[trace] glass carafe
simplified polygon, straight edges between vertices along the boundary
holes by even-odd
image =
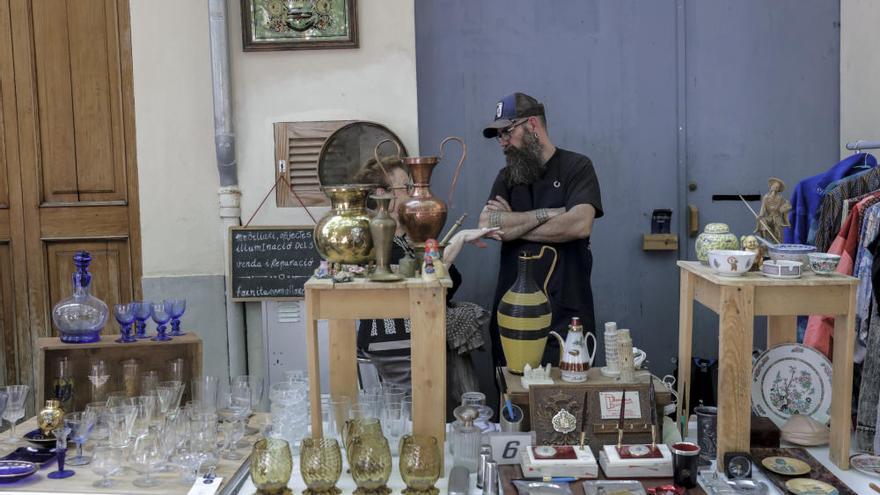
[[[54,306],[52,313],[53,322],[60,333],[61,341],[69,343],[88,343],[100,340],[100,332],[107,320],[108,314],[108,307],[104,302],[90,294],[90,286],[91,276],[88,270],[91,259],[90,254],[86,251],[79,251],[74,254],[73,259],[76,270],[72,276],[73,286],[73,295],[62,300]]]

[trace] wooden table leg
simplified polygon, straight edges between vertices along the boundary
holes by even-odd
[[[307,360],[308,365],[310,406],[312,437],[321,438],[323,434],[321,407],[320,370],[316,313],[319,295],[317,290],[305,289],[306,320]]]
[[[832,391],[830,446],[829,456],[831,461],[841,469],[849,469],[849,464],[851,433],[851,411],[853,368],[854,343],[856,336],[855,320],[856,302],[856,286],[851,286],[848,307],[848,314],[836,316],[833,336],[832,377]]]
[[[752,374],[751,351],[753,342],[754,310],[754,287],[722,287],[719,320],[719,364],[718,387],[717,461],[717,469],[723,472],[723,457],[726,452],[749,452],[750,447],[751,383]]]
[[[446,421],[446,316],[445,289],[438,284],[436,288],[410,289],[411,349],[412,386],[413,400],[413,430],[415,434],[428,435],[437,438],[439,445],[444,445]]]
[[[676,419],[679,423],[679,429],[687,429],[687,411],[684,411],[686,395],[690,386],[689,380],[691,371],[693,319],[694,285],[694,276],[685,270],[680,270],[680,303],[679,328],[678,375],[678,395]],[[686,435],[687,431],[682,431],[682,437]]]
[[[767,345],[768,349],[778,344],[787,343],[797,343],[797,316],[783,315],[785,316],[768,316]]]
[[[356,320],[328,320],[329,340],[329,350],[328,361],[332,364],[329,369],[330,395],[335,398],[346,396],[350,398],[352,404],[356,403],[358,395],[357,354],[356,344],[357,338]]]

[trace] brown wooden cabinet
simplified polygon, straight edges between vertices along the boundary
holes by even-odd
[[[81,248],[92,252],[93,293],[111,305],[140,297],[141,257],[135,141],[129,8],[129,0],[0,0],[0,275],[0,336],[5,362],[5,383],[34,383],[34,352],[37,338],[55,335],[50,316],[52,305],[71,291],[72,254]],[[112,324],[105,333],[113,333]]]

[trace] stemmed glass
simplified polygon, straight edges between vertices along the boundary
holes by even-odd
[[[244,431],[244,422],[250,413],[251,409],[251,394],[250,387],[246,381],[230,383],[229,389],[225,391],[222,398],[225,406],[223,413],[227,417],[225,422],[220,425],[223,427],[224,437],[223,452],[221,455],[224,459],[235,460],[239,460],[244,457],[235,450],[236,446],[236,442],[240,439]]]
[[[178,381],[166,381],[158,384],[155,388],[159,403],[159,410],[163,415],[167,415],[171,411],[177,409],[181,400],[183,391],[183,383]]]
[[[131,454],[131,466],[143,476],[134,480],[133,484],[138,487],[143,488],[149,488],[157,486],[160,482],[155,478],[151,477],[152,472],[155,470],[162,459],[162,451],[159,436],[155,429],[151,428],[148,433],[137,437],[134,443]]]
[[[5,411],[7,407],[8,403],[8,393],[4,390],[0,389],[0,418],[5,417]],[[2,419],[0,419],[0,423],[2,423]]]
[[[111,377],[109,368],[104,360],[91,361],[88,377],[91,387],[91,400],[94,402],[106,402]]]
[[[56,439],[57,470],[48,474],[48,478],[53,479],[61,479],[68,478],[76,473],[72,470],[65,470],[65,461],[67,450],[67,440],[68,436],[71,432],[71,428],[65,426],[60,428],[56,428],[53,432]]]
[[[148,338],[146,331],[146,322],[151,316],[153,304],[149,301],[135,301],[131,303],[134,307],[134,314],[136,321],[136,333],[135,337],[138,339],[144,339]]]
[[[132,325],[135,320],[135,312],[134,303],[130,303],[128,304],[118,304],[114,305],[114,316],[117,322],[120,326],[120,338],[115,340],[117,343],[126,343],[135,342],[136,340],[132,335]]]
[[[186,309],[186,299],[180,298],[171,298],[164,301],[165,306],[171,317],[171,324],[172,330],[169,335],[174,336],[180,336],[185,335],[185,332],[181,332],[180,327],[180,318],[184,313]]]
[[[95,424],[96,418],[95,413],[91,411],[75,412],[66,414],[64,417],[65,426],[71,429],[72,439],[77,447],[77,455],[67,461],[67,464],[73,466],[80,466],[88,464],[92,460],[88,457],[83,456],[82,446],[87,440]]]
[[[121,453],[118,448],[108,447],[96,447],[93,453],[93,457],[91,467],[92,472],[102,478],[92,484],[93,487],[102,488],[110,488],[114,483],[109,477],[117,472],[121,466]]]
[[[11,444],[17,443],[17,438],[15,432],[16,422],[25,416],[25,402],[30,388],[26,385],[10,385],[6,387],[7,401],[6,407],[1,417],[11,423],[10,434],[7,442]]]
[[[157,323],[157,335],[150,340],[155,341],[168,341],[172,339],[166,335],[166,325],[171,318],[171,316],[165,303],[152,303],[152,318],[155,323]]]

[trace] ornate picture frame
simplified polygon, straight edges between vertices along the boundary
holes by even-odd
[[[243,51],[264,51],[316,49],[358,48],[357,11],[357,0],[241,0]]]

